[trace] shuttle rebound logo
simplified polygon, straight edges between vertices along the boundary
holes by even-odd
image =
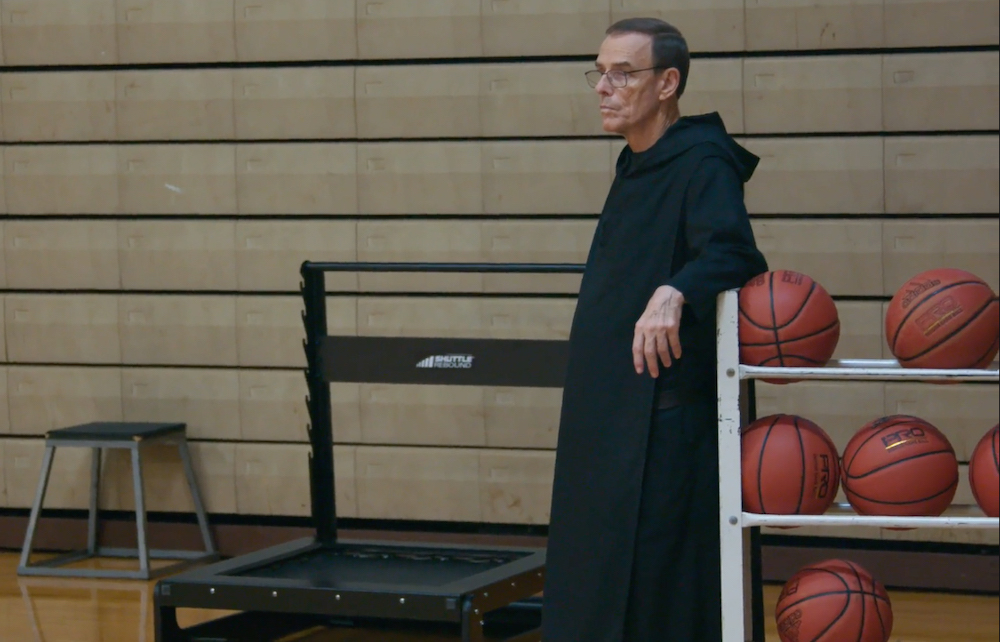
[[[417,368],[438,369],[471,369],[473,365],[474,357],[470,355],[446,354],[448,355],[436,355],[427,357],[419,361],[416,365]]]

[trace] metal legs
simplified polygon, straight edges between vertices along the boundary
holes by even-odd
[[[147,523],[141,452],[145,444],[141,441],[119,441],[79,440],[55,442],[47,440],[39,482],[19,562],[18,574],[25,576],[47,576],[132,579],[149,580],[199,562],[215,560],[218,556],[209,528],[206,514],[193,468],[186,438],[173,436],[160,443],[171,443],[178,447],[204,545],[204,550],[171,550],[149,549],[147,541]],[[56,447],[90,447],[92,455],[87,546],[84,550],[72,551],[35,564],[30,563],[36,529],[46,494]],[[130,449],[137,532],[137,548],[109,548],[100,546],[98,540],[98,517],[100,486],[100,461],[102,448]],[[139,561],[139,570],[125,570],[78,568],[64,568],[66,564],[94,557],[131,558]],[[182,560],[154,570],[150,568],[150,559]]]

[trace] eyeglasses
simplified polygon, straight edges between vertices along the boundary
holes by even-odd
[[[627,85],[629,75],[643,71],[658,69],[661,67],[654,66],[649,68],[627,71],[615,69],[605,72],[595,69],[585,72],[586,79],[591,88],[595,88],[600,81],[601,77],[607,76],[608,80],[612,87],[621,88]]]

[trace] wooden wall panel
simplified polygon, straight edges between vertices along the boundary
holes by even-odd
[[[804,273],[823,285],[831,295],[883,295],[882,223],[877,221],[803,220],[779,220],[755,219],[752,223],[758,247],[765,256],[771,269],[788,269]]]
[[[993,52],[955,53],[940,53],[884,55],[882,70],[884,128],[893,131],[966,130],[986,130],[995,129],[1000,118],[1000,54]]]
[[[235,0],[235,44],[237,61],[246,62],[297,60],[334,60],[355,58],[357,51],[355,20],[356,0]]]
[[[813,133],[835,131],[868,132],[880,131],[882,127],[882,57],[867,55],[843,55],[817,58],[749,58],[744,60],[743,83],[747,133]]]
[[[882,304],[877,301],[835,301],[841,326],[841,334],[832,359],[882,359],[886,350],[883,321],[884,317]]]
[[[231,145],[194,144],[186,145],[155,144],[120,146],[117,151],[119,188],[119,211],[124,214],[231,214],[236,212],[235,165],[235,147]]]
[[[237,370],[223,370],[190,368],[178,369],[124,368],[121,375],[123,421],[186,422],[189,440],[238,440],[240,436],[240,406],[238,376]]]
[[[238,274],[238,289],[242,291],[269,290],[298,291],[301,283],[300,267],[304,260],[340,262],[357,260],[356,221],[275,221],[274,222],[243,221],[236,223],[236,266]],[[357,276],[349,273],[328,273],[325,278],[327,290],[357,290]]]
[[[449,521],[482,521],[483,515],[480,494],[480,464],[478,451],[454,448],[358,447],[355,457],[355,479],[358,507],[358,517],[389,519],[422,519]]]
[[[118,225],[115,221],[93,220],[52,221],[11,220],[4,223],[3,244],[8,287],[28,289],[117,289],[121,284],[118,245]]]
[[[978,214],[996,214],[1000,209],[1000,138],[996,135],[917,136],[886,139],[884,151],[886,213],[894,214],[951,213]]]
[[[357,146],[353,143],[276,143],[272,144],[239,144],[236,149],[236,184],[239,215],[274,216],[300,214],[320,214],[337,215],[358,213],[357,182]]]
[[[121,351],[119,340],[118,301],[114,295],[70,295],[52,296],[39,294],[27,295],[7,294],[5,301],[7,359],[12,362],[35,363],[78,363],[111,364],[121,363]]]
[[[198,481],[206,511],[212,513],[235,514],[237,510],[235,461],[237,444],[194,441],[189,445],[194,473]],[[154,445],[143,450],[143,460],[147,511],[153,511],[193,513],[193,505],[177,447]],[[135,508],[129,455],[127,451],[117,450],[106,453],[102,471],[102,509],[131,511]]]
[[[483,198],[484,214],[595,214],[600,212],[611,184],[608,143],[603,141],[526,142],[486,142],[482,144]]]
[[[743,51],[745,46],[744,0],[672,0],[668,3],[658,0],[611,0],[611,22],[630,17],[655,17],[663,19],[677,27],[684,35],[692,51],[714,52]]]
[[[883,0],[745,0],[746,24],[746,49],[751,50],[865,49],[882,46],[884,39]]]
[[[187,140],[202,139],[231,140],[235,133],[232,71],[225,69],[198,69],[191,70],[120,71],[115,74],[117,137],[121,140]]]
[[[483,211],[483,179],[481,165],[481,147],[479,143],[462,141],[441,143],[359,143],[357,151],[359,211],[366,214],[477,214]]]
[[[121,260],[121,287],[128,290],[235,290],[237,286],[236,265],[236,224],[231,221],[119,221],[118,238]]]
[[[480,0],[425,0],[418,3],[411,0],[357,0],[356,16],[358,58],[366,59],[451,58],[482,56],[483,52]]]
[[[53,459],[53,473],[50,477],[43,509],[86,509],[89,504],[89,484],[91,465],[91,451],[87,447],[58,449]],[[7,505],[11,508],[30,508],[33,504],[37,489],[44,451],[44,439],[3,439],[4,470],[7,490]]]
[[[486,63],[477,65],[478,85],[477,92],[481,123],[481,135],[489,137],[512,136],[587,136],[603,135],[597,95],[586,82],[584,72],[594,65],[586,63],[569,62],[519,63]]]
[[[350,138],[357,136],[354,90],[354,69],[350,67],[315,67],[265,68],[240,68],[232,72],[236,137],[241,140],[286,139],[317,139]]]
[[[483,451],[480,455],[479,481],[482,522],[493,523],[548,524],[550,516],[552,485],[556,454],[547,452],[508,452],[498,451]]]
[[[310,422],[305,400],[309,392],[302,371],[258,370],[237,370],[239,390],[239,439],[249,441],[308,442],[307,426]],[[338,414],[335,410],[333,420],[334,426],[340,425]]]
[[[890,296],[911,277],[926,270],[941,267],[954,267],[967,270],[985,279],[995,291],[1000,290],[1000,263],[997,259],[1000,248],[1000,219],[995,217],[983,220],[912,220],[886,221],[883,226],[884,293]]]
[[[236,366],[237,359],[236,300],[230,296],[162,295],[124,295],[120,297],[118,312],[121,347],[121,363],[133,365],[173,365]]]
[[[761,158],[758,168],[746,187],[746,205],[751,214],[879,214],[884,212],[883,141],[875,137],[842,138],[748,139],[741,141],[747,149]]]
[[[9,506],[7,495],[7,487],[5,479],[5,458],[6,460],[5,449],[6,440],[0,438],[0,508],[5,508]]]
[[[114,64],[119,61],[116,28],[116,0],[2,0],[2,28],[3,60],[6,65],[83,65]]]
[[[482,52],[483,56],[517,56],[576,55],[596,53],[607,27],[611,24],[610,5],[609,0],[532,0],[528,2],[521,0],[482,0],[481,14]]]
[[[480,116],[480,93],[479,70],[477,66],[465,64],[443,64],[417,68],[410,66],[388,66],[358,67],[355,71],[355,84],[354,93],[357,116],[357,135],[361,138],[479,137],[484,133]]]
[[[123,416],[122,407],[122,373],[119,367],[52,367],[12,366],[7,369],[7,385],[5,390],[9,406],[10,434],[40,436],[51,430],[93,421],[121,421]]]
[[[1000,44],[1000,6],[993,0],[884,0],[885,46],[890,48],[959,46]]]
[[[116,0],[119,63],[231,62],[235,60],[234,0],[173,0],[167,3],[150,0]]]
[[[111,141],[117,138],[116,125],[117,119],[115,85],[115,76],[112,72],[96,71],[68,71],[62,72],[7,74],[0,75],[4,119],[3,138],[9,141],[66,141],[85,140]]]
[[[9,374],[9,368],[5,365],[0,365],[0,436],[11,433],[11,427],[9,407],[9,395],[8,390]],[[0,452],[0,461],[2,461],[2,452]],[[0,478],[2,478],[2,472],[0,472]],[[0,439],[0,444],[2,444],[2,439]]]
[[[88,146],[4,146],[4,172],[7,212],[11,214],[92,214],[99,215],[117,212],[119,203],[118,150],[110,145]]]

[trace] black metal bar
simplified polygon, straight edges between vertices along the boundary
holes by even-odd
[[[456,263],[412,262],[393,263],[375,262],[313,262],[307,261],[302,264],[301,270],[303,275],[309,272],[339,272],[346,271],[369,272],[417,272],[472,273],[514,273],[557,274],[584,273],[585,264],[483,263]]]
[[[765,614],[763,594],[762,552],[760,527],[751,527],[750,533],[751,608],[752,616],[752,628],[751,639],[757,642],[765,642]],[[747,401],[749,424],[757,419],[756,381],[750,378],[747,382]]]
[[[307,405],[310,417],[309,436],[312,450],[309,461],[312,515],[316,531],[316,539],[325,544],[335,544],[337,535],[337,516],[334,472],[332,411],[329,385],[324,381],[321,345],[327,333],[325,278],[322,271],[308,270],[303,266],[301,273],[303,280],[302,290],[305,308],[303,315],[306,336],[304,344],[307,366],[306,375],[309,394]]]

